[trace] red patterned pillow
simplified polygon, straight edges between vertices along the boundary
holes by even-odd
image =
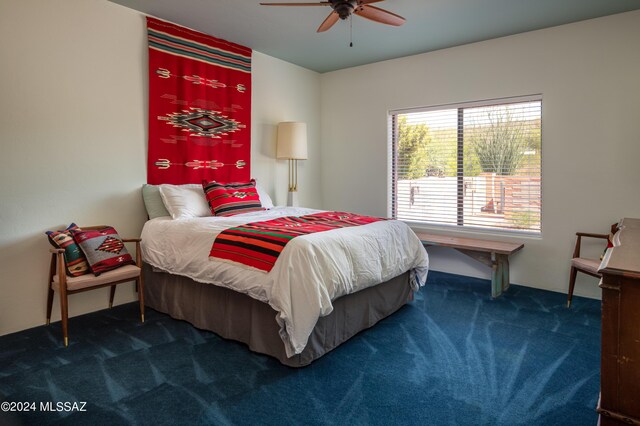
[[[97,276],[104,272],[129,264],[135,264],[131,256],[126,249],[122,240],[113,227],[107,227],[97,230],[72,230],[73,238],[80,247],[85,255],[92,271]]]
[[[71,223],[64,231],[47,231],[46,234],[48,235],[50,243],[56,248],[60,248],[65,250],[64,254],[65,264],[67,270],[67,274],[71,276],[80,276],[90,272],[87,260],[80,248],[76,243],[72,235],[72,230],[81,230],[75,223]]]
[[[212,212],[215,216],[228,216],[255,211],[263,210],[255,184],[255,179],[248,182],[240,182],[223,184],[215,182],[211,182],[203,181],[203,188],[208,202]]]

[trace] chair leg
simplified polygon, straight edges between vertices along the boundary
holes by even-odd
[[[54,295],[54,291],[52,287],[53,278],[56,272],[56,268],[57,260],[56,255],[52,253],[51,258],[49,271],[48,278],[48,289],[47,304],[47,308],[46,325],[49,325],[52,311],[52,307]]]
[[[51,287],[51,284],[49,284],[47,302],[47,310],[46,325],[49,325],[51,317],[53,301],[54,297],[54,291]]]
[[[144,279],[142,275],[142,273],[136,280],[136,286],[138,289],[139,304],[140,308],[141,320],[144,324],[145,317],[144,319]]]
[[[113,304],[116,287],[115,285],[112,285],[110,288],[109,309],[110,308],[112,308]]]
[[[62,329],[65,347],[67,347],[69,342],[68,337],[68,305],[67,296],[66,292],[61,292],[60,297],[61,315]]]
[[[578,270],[574,267],[571,267],[570,276],[570,280],[568,294],[567,303],[567,307],[568,309],[571,305],[572,298],[576,279],[577,274]]]

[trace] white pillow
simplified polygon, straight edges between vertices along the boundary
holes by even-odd
[[[213,216],[206,200],[203,188],[201,184],[189,184],[181,185],[161,184],[159,188],[164,204],[173,219]]]
[[[269,209],[274,207],[274,205],[271,198],[267,192],[256,182],[256,190],[258,194],[261,204],[263,208]]]

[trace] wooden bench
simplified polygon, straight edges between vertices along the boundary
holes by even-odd
[[[497,241],[473,238],[457,237],[421,232],[416,232],[416,234],[425,246],[440,246],[453,248],[470,257],[488,266],[492,269],[491,281],[493,298],[500,296],[503,292],[507,290],[510,284],[509,275],[509,265],[508,256],[523,248],[524,244]]]

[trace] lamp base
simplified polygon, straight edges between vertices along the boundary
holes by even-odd
[[[287,202],[287,206],[296,207],[298,207],[298,195],[297,191],[289,191],[288,193]]]

